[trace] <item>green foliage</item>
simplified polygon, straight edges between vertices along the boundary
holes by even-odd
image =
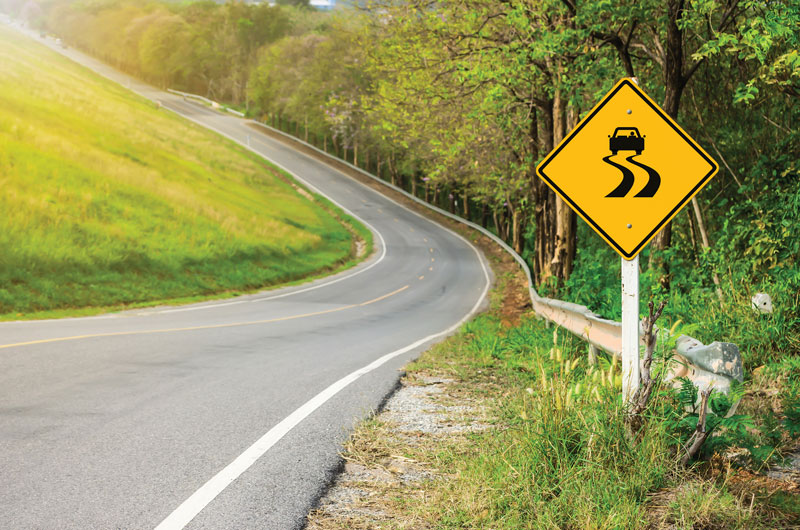
[[[293,8],[271,6],[266,3],[254,4],[231,2],[222,5],[212,2],[173,2],[161,1],[144,3],[128,1],[72,2],[68,0],[54,0],[46,5],[47,28],[70,44],[96,55],[122,69],[165,87],[180,89],[237,104],[245,102],[248,76],[256,61],[258,50],[267,43],[273,42],[289,33]]]
[[[70,2],[55,0],[45,10],[52,30],[84,49],[158,83],[170,84],[249,108],[252,114],[293,123],[331,150],[374,163],[375,171],[434,203],[456,210],[456,201],[471,208],[468,215],[510,242],[532,265],[540,293],[580,303],[608,319],[620,318],[619,259],[579,218],[576,233],[554,221],[555,196],[535,177],[533,167],[619,77],[633,74],[652,97],[669,105],[681,125],[720,163],[721,171],[697,197],[705,232],[690,207],[673,219],[671,246],[657,254],[669,267],[670,290],[663,289],[661,268],[649,269],[650,250],[642,253],[642,303],[652,297],[668,299],[666,319],[699,324],[695,337],[704,342],[729,341],[739,345],[747,370],[800,351],[800,150],[800,88],[800,13],[797,2],[741,0],[730,2],[591,1],[587,2],[482,1],[396,2],[378,0],[365,9],[326,14],[294,8],[211,3]],[[564,262],[552,249],[574,239],[577,249],[572,276],[549,270]],[[771,294],[776,312],[767,316],[751,311],[750,298],[759,291]],[[679,86],[667,82],[673,70],[680,71]]]
[[[141,99],[35,43],[0,29],[0,176],[2,184],[0,230],[0,316],[15,318],[20,313],[128,304],[255,289],[295,280],[338,266],[350,259],[352,238],[339,213],[322,202],[305,199],[280,172],[252,154]]]
[[[716,453],[723,453],[729,448],[742,448],[748,451],[751,467],[760,470],[765,466],[779,461],[782,453],[787,447],[787,441],[796,438],[798,431],[798,407],[800,403],[796,390],[790,391],[782,401],[783,413],[782,418],[770,409],[756,417],[749,414],[731,413],[731,407],[738,404],[746,394],[744,385],[734,382],[728,395],[713,391],[707,405],[706,428],[711,434],[702,447],[701,457],[706,458]],[[686,445],[699,420],[699,402],[697,388],[687,379],[683,377],[679,388],[673,392],[667,391],[661,396],[659,408],[669,431],[676,435],[675,443],[680,447]]]
[[[619,387],[596,386],[603,392],[590,390],[592,382],[599,372],[586,367],[583,347],[569,335],[563,337],[534,320],[505,331],[492,316],[482,316],[466,326],[454,354],[458,360],[446,360],[446,366],[467,365],[501,375],[505,396],[497,402],[499,420],[505,428],[473,436],[470,442],[479,448],[472,457],[451,462],[457,470],[456,481],[440,508],[440,528],[461,528],[465,525],[509,529],[532,528],[568,528],[582,526],[588,519],[599,527],[641,528],[645,526],[644,503],[647,493],[665,485],[674,465],[662,433],[653,430],[637,443],[625,434],[624,412],[618,404]],[[603,372],[619,374],[618,368],[609,363],[602,368]],[[461,369],[462,377],[475,377],[476,372]],[[425,357],[416,366],[424,367]]]
[[[472,388],[489,384],[493,403],[487,414],[496,428],[470,435],[465,447],[458,445],[436,456],[439,464],[448,470],[448,480],[433,483],[422,508],[415,506],[415,510],[427,510],[437,528],[490,528],[515,530],[523,528],[652,528],[662,492],[676,492],[665,507],[664,522],[683,528],[709,527],[710,521],[724,521],[725,528],[756,529],[774,528],[780,518],[770,519],[761,514],[761,505],[771,501],[760,498],[753,509],[750,495],[743,501],[729,491],[724,482],[702,482],[677,466],[680,445],[697,423],[696,411],[687,413],[683,406],[695,407],[697,389],[687,380],[677,391],[662,390],[648,411],[644,429],[637,438],[629,435],[621,402],[618,364],[601,354],[598,365],[591,368],[586,361],[585,344],[532,318],[508,330],[493,315],[482,315],[465,326],[460,334],[422,357],[408,369],[412,372],[434,370],[449,372]],[[741,440],[756,424],[745,414],[724,418],[731,405],[744,394],[744,387],[735,385],[730,396],[714,395],[710,422],[719,435],[708,440],[718,451]],[[779,508],[791,512],[790,501],[782,500]],[[753,446],[753,453],[767,449],[765,444]]]
[[[706,58],[726,53],[736,57],[739,61],[751,64],[752,77],[741,82],[736,88],[734,102],[750,104],[755,102],[760,93],[759,88],[774,87],[797,98],[800,94],[800,34],[798,27],[800,23],[800,6],[795,2],[775,2],[768,4],[752,0],[741,2],[743,8],[748,12],[748,16],[739,18],[736,25],[729,31],[718,32],[701,47],[695,55],[696,58]]]
[[[800,389],[794,388],[784,397],[782,402],[784,417],[782,423],[789,435],[794,438],[800,437]]]

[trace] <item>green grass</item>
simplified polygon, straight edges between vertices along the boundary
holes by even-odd
[[[298,191],[288,178],[252,153],[137,96],[4,27],[0,29],[0,274],[0,318],[10,318],[92,312],[89,308],[114,307],[243,292],[289,282],[340,268],[353,261],[354,233],[370,242],[369,232],[325,201]]]
[[[466,440],[453,437],[434,446],[409,447],[410,457],[447,472],[447,480],[433,482],[425,495],[426,501],[403,509],[426,521],[435,521],[434,528],[553,529],[584,529],[710,528],[751,529],[790,528],[796,514],[790,499],[765,497],[728,486],[727,479],[736,475],[735,469],[712,480],[703,477],[703,464],[687,470],[680,467],[676,443],[680,436],[671,419],[676,408],[669,393],[659,396],[648,411],[646,427],[636,438],[629,435],[621,402],[619,366],[602,355],[596,368],[588,365],[585,344],[563,330],[556,333],[534,317],[525,319],[519,326],[506,329],[492,311],[466,324],[460,333],[431,349],[408,367],[409,374],[433,374],[459,380],[459,391],[467,404],[484,399],[494,428],[470,434]]]

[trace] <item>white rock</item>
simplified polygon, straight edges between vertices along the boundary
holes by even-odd
[[[753,309],[760,311],[762,313],[772,313],[773,309],[771,297],[765,293],[758,293],[752,297],[751,301]]]

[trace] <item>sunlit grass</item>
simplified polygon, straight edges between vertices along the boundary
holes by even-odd
[[[303,197],[276,171],[253,154],[138,97],[36,44],[0,27],[0,243],[0,316],[68,309],[129,304],[253,289],[290,281],[340,265],[350,259],[354,238],[329,207]]]

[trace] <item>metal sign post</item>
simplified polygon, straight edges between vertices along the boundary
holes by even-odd
[[[640,386],[639,345],[639,254],[648,243],[708,182],[718,172],[718,164],[662,109],[639,87],[635,78],[620,80],[537,167],[537,174],[621,256],[622,296],[622,381],[624,402],[629,403]]]
[[[623,402],[629,403],[638,389],[640,381],[639,336],[639,255],[630,260],[621,258],[622,321],[622,384]]]

